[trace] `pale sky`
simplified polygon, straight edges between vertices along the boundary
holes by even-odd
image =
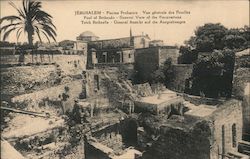
[[[102,39],[125,37],[129,36],[130,26],[132,29],[133,35],[138,35],[143,32],[151,37],[152,40],[157,39],[163,40],[168,45],[181,44],[191,36],[194,34],[196,27],[203,25],[206,23],[220,23],[229,28],[237,28],[242,27],[245,25],[249,25],[249,0],[238,0],[224,1],[220,0],[214,1],[215,0],[207,1],[180,1],[182,0],[174,1],[130,1],[62,1],[58,0],[56,1],[42,1],[42,8],[47,12],[53,16],[53,21],[57,28],[57,41],[68,39],[71,40],[76,40],[76,37],[81,33],[88,30],[91,31]],[[139,25],[131,24],[111,24],[95,25],[81,24],[82,16],[75,16],[75,10],[84,11],[90,11],[94,10],[101,11],[135,11],[140,12],[144,10],[151,11],[171,11],[169,10],[191,11],[190,15],[182,16],[186,20],[186,24],[137,24]],[[1,17],[8,15],[16,14],[15,10],[8,4],[8,1],[1,1]],[[15,33],[13,33],[8,40],[14,42],[16,42]],[[13,1],[16,5],[21,6],[21,1]],[[19,38],[24,41],[26,37]]]

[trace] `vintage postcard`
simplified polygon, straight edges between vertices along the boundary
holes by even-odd
[[[0,0],[0,35],[1,113],[1,159],[250,159],[250,43],[249,8],[249,0],[155,0],[118,1],[108,0]]]

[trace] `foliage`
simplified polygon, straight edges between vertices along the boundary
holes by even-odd
[[[192,50],[191,47],[187,46],[180,46],[180,51],[179,51],[181,54],[178,59],[178,63],[186,64],[190,64],[194,63],[197,59],[197,52],[196,50]]]
[[[74,46],[74,41],[70,40],[64,40],[60,42],[57,44],[61,47],[63,47],[63,49],[73,48]]]
[[[171,58],[169,58],[167,59],[166,60],[163,65],[159,67],[160,68],[156,70],[156,71],[151,74],[151,78],[150,83],[162,83],[166,85],[168,85],[171,81],[173,78],[174,73],[172,69],[172,62]]]
[[[244,26],[243,28],[237,28],[229,29],[218,23],[215,24],[209,23],[204,25],[197,28],[195,32],[195,36],[190,37],[190,39],[184,43],[186,44],[180,48],[181,57],[179,63],[194,63],[194,68],[192,78],[192,89],[191,93],[197,95],[204,95],[208,97],[230,97],[232,90],[232,81],[234,65],[234,52],[240,50],[246,49],[249,45],[250,41],[250,30],[248,26]],[[195,52],[197,55],[202,54],[203,51],[205,56],[200,56],[195,57]]]
[[[236,29],[231,29],[227,31],[227,33],[224,38],[224,42],[226,47],[232,49],[238,49],[245,45],[246,45],[246,41],[247,41],[243,35],[244,33],[243,34],[242,30]]]
[[[198,28],[195,32],[195,38],[194,40],[195,48],[199,51],[203,52],[212,51],[215,49],[223,49],[224,47],[223,38],[225,37],[227,29],[222,25],[218,23],[216,24],[208,23],[203,26],[199,27]]]
[[[229,97],[231,96],[232,82],[233,73],[234,65],[234,52],[228,49],[226,49],[221,51],[216,50],[204,58],[198,59],[194,66],[193,75],[193,84],[192,88],[193,94],[200,95],[204,93],[206,97],[221,97],[219,96]]]
[[[15,43],[11,43],[4,41],[0,41],[0,47],[14,47],[15,45]]]
[[[211,52],[216,49],[217,50],[221,50],[225,48],[236,49],[243,49],[249,46],[250,37],[249,36],[250,30],[248,26],[243,26],[245,27],[241,28],[228,29],[219,23],[214,24],[212,23],[208,23],[203,26],[198,27],[195,32],[195,36],[190,37],[189,41],[185,41],[186,46],[189,47],[196,49],[199,52]]]
[[[34,34],[38,34],[37,35],[40,41],[42,41],[41,38],[42,33],[47,39],[50,43],[50,38],[51,38],[55,41],[56,41],[55,37],[57,35],[55,31],[56,29],[55,25],[52,22],[52,16],[45,12],[45,11],[41,10],[41,2],[36,1],[32,0],[23,0],[22,3],[22,9],[17,7],[13,2],[10,2],[10,5],[18,12],[18,16],[14,15],[3,17],[0,20],[0,24],[5,21],[9,22],[10,20],[10,24],[7,24],[1,27],[1,33],[4,32],[3,37],[3,41],[5,41],[8,36],[14,31],[16,31],[16,37],[18,42],[19,36],[20,38],[21,33],[26,32],[29,45],[33,45],[33,42]]]

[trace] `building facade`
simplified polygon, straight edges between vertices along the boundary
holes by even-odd
[[[137,71],[138,75],[138,79],[140,79],[140,82],[145,82],[150,80],[150,77],[152,73],[156,71],[159,67],[163,65],[166,60],[170,58],[172,62],[172,64],[177,64],[179,55],[179,50],[177,47],[173,46],[163,46],[161,47],[152,47],[146,48],[136,49],[135,54],[135,70]]]

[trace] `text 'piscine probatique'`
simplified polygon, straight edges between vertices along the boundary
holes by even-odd
[[[187,10],[177,10],[149,11],[145,10],[141,11],[112,11],[106,10],[108,11],[88,10],[76,10],[74,14],[79,17],[80,17],[80,23],[85,25],[92,24],[167,24],[183,24],[187,23],[186,17],[191,15],[191,12]]]

